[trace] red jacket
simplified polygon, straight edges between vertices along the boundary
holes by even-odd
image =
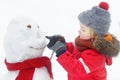
[[[67,72],[68,74],[68,80],[106,80],[106,78],[107,72],[105,67],[105,63],[107,63],[107,65],[111,65],[112,64],[112,60],[111,58],[107,58],[95,50],[93,49],[84,50],[83,52],[79,52],[79,50],[74,47],[72,43],[67,43],[67,48],[66,52],[59,56],[57,60]]]

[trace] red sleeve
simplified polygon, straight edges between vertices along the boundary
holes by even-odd
[[[72,42],[70,42],[66,44],[67,52],[68,50],[71,54],[73,51],[74,47]]]
[[[65,53],[58,57],[57,61],[61,64],[64,69],[70,74],[73,75],[73,74],[77,76],[76,77],[82,77],[86,75],[87,74],[83,64],[81,63],[83,62],[79,62],[81,61],[77,59],[72,57],[73,56],[68,55],[71,53],[68,51],[65,52]],[[84,61],[89,68],[91,73],[93,71],[94,71],[99,69],[101,69],[101,70],[99,70],[98,73],[97,72],[97,70],[96,73],[96,74],[100,75],[99,74],[101,74],[101,75],[104,74],[105,76],[105,71],[103,71],[105,70],[101,71],[103,69],[104,69],[105,62],[105,58],[97,52],[92,50],[87,50],[80,53],[81,55],[81,59],[82,57]],[[78,75],[79,73],[79,76]]]
[[[57,60],[67,72],[71,75],[73,75],[73,74],[77,76],[78,76],[78,74],[82,76],[83,76],[87,73],[86,72],[82,64],[79,60],[76,59],[69,55],[72,54],[68,51],[67,51],[64,53],[60,56],[59,56]]]

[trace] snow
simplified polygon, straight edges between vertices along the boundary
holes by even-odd
[[[37,22],[44,32],[46,36],[47,35],[60,34],[65,36],[66,41],[74,41],[74,38],[78,35],[79,23],[78,19],[77,18],[78,14],[84,10],[89,9],[93,6],[98,4],[101,0],[0,0],[0,40],[0,75],[2,76],[7,70],[5,64],[4,66],[5,52],[3,44],[3,39],[6,32],[6,28],[11,19],[17,16],[26,16],[31,18]],[[109,12],[110,10],[112,20],[111,27],[109,32],[113,34],[120,40],[120,31],[119,33],[120,27],[120,14],[119,10],[120,10],[119,0],[118,1],[110,0],[105,0],[109,3],[110,7]],[[119,61],[120,56],[119,54],[119,56],[113,59],[113,65],[109,67],[107,67],[108,73],[108,80],[120,80],[120,75],[119,77],[120,71],[119,67],[120,65],[120,59]],[[55,55],[54,55],[51,61],[52,61],[52,67],[54,76],[54,80],[67,80],[67,75],[63,68],[57,63]],[[47,48],[46,48],[44,52],[44,55],[49,56],[49,58],[52,52],[52,51]]]

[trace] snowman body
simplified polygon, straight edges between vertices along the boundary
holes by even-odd
[[[13,19],[9,24],[7,28],[7,30],[4,40],[4,44],[6,55],[6,61],[10,63],[13,63],[22,62],[29,59],[33,59],[38,57],[42,57],[43,55],[44,49],[46,48],[47,42],[47,41],[43,33],[40,29],[39,25],[35,23],[35,22],[28,18],[24,17],[17,17]],[[52,79],[49,74],[47,68],[44,66],[43,66],[39,68],[35,68],[33,76],[33,79],[31,80],[50,80]],[[15,70],[13,71],[9,71],[5,74],[1,80],[15,80],[20,71],[19,70]]]

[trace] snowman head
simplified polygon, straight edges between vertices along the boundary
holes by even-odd
[[[46,47],[47,43],[47,41],[44,34],[43,33],[40,29],[40,26],[36,23],[30,19],[26,17],[17,17],[13,19],[9,24],[7,28],[6,34],[4,39],[4,43],[6,54],[6,58],[8,62],[19,62],[29,59],[38,57],[42,56],[43,52]]]

